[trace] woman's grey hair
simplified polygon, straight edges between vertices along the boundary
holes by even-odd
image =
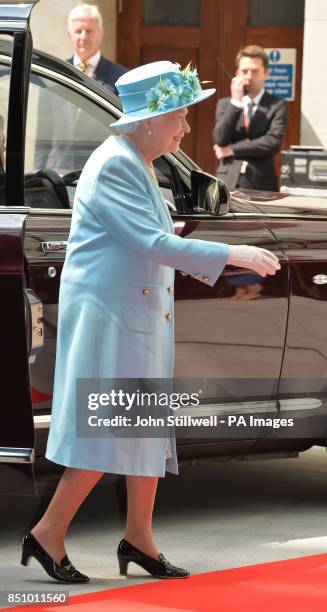
[[[123,125],[119,126],[119,129],[126,134],[135,134],[135,132],[138,132],[143,126],[143,121],[138,121],[135,123],[128,123],[127,125]]]
[[[144,131],[144,130],[148,131],[149,129],[149,123],[148,123],[150,120],[150,130],[151,128],[151,124],[156,122],[156,121],[162,117],[158,116],[160,117],[156,116],[155,117],[151,117],[128,124],[120,126],[120,130],[126,133],[132,134],[138,132]]]
[[[83,4],[75,7],[71,10],[68,16],[68,29],[70,29],[71,23],[73,21],[82,18],[87,17],[95,19],[100,29],[103,29],[103,21],[102,16],[97,6],[89,4]]]
[[[124,133],[128,134],[132,134],[145,129],[145,121],[140,120],[134,123],[124,125],[120,126],[120,130]]]

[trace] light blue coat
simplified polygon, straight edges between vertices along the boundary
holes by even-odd
[[[174,235],[170,214],[144,161],[127,137],[111,136],[93,153],[84,168],[77,187],[66,259],[62,274],[60,292],[56,367],[52,418],[46,455],[48,459],[66,466],[129,475],[164,476],[166,470],[178,474],[175,439],[171,440],[172,457],[166,460],[166,440],[155,438],[80,438],[76,437],[75,418],[76,403],[75,388],[77,378],[171,378],[173,374],[174,352],[174,268],[193,274],[197,273],[199,279],[213,286],[225,266],[229,253],[228,245],[179,237]]]

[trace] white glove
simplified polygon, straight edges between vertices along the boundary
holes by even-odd
[[[281,267],[277,257],[271,252],[265,249],[253,246],[245,245],[230,245],[230,253],[227,264],[239,267],[242,267],[250,269],[265,277],[267,274],[274,275]]]

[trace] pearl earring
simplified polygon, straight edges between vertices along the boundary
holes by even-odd
[[[152,131],[149,129],[147,132],[147,133],[150,137],[152,135]]]

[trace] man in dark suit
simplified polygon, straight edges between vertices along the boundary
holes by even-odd
[[[236,74],[231,83],[231,97],[219,99],[216,110],[216,122],[213,132],[214,150],[219,163],[217,171],[217,176],[225,181],[230,188],[240,187],[254,189],[278,190],[277,181],[274,164],[274,159],[282,142],[287,125],[287,102],[267,93],[264,88],[265,81],[269,75],[268,64],[268,57],[263,48],[255,45],[251,45],[241,49],[236,58]]]
[[[68,18],[68,35],[71,40],[74,50],[74,55],[68,61],[74,65],[86,74],[117,94],[115,83],[121,75],[127,71],[127,68],[119,64],[112,62],[101,55],[100,48],[104,34],[102,17],[97,7],[93,5],[84,4],[75,7],[70,12]]]
[[[91,150],[93,136],[94,148],[109,135],[100,122],[95,120],[91,128],[89,123],[90,119],[79,105],[78,97],[74,99],[65,99],[62,91],[55,91],[48,85],[39,89],[37,137],[35,145],[34,168],[38,170],[52,169],[63,173],[82,168]],[[74,48],[74,55],[68,61],[90,77],[95,79],[107,88],[116,93],[115,83],[122,74],[128,69],[101,56],[100,47],[104,34],[101,14],[96,6],[85,4],[75,7],[68,15],[68,33]],[[83,151],[82,142],[89,143]]]

